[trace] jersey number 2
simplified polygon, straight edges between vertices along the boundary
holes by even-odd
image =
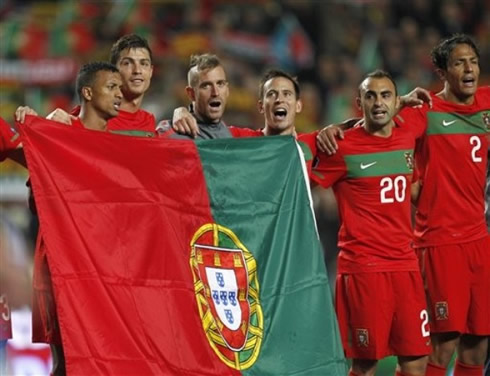
[[[479,137],[477,136],[472,136],[470,139],[470,143],[473,147],[471,153],[473,162],[478,163],[478,162],[482,162],[482,157],[478,156],[477,157],[477,153],[481,148],[481,141]]]
[[[424,337],[428,337],[430,334],[430,332],[428,328],[429,316],[427,310],[423,309],[420,313],[420,318],[422,321],[421,328],[422,336]]]

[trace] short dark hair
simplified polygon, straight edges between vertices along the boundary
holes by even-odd
[[[475,43],[472,38],[465,34],[454,34],[450,37],[442,40],[432,49],[431,54],[432,62],[435,67],[443,70],[447,70],[448,63],[450,54],[456,46],[462,44],[466,44],[470,46],[475,52],[479,60],[480,57],[480,53],[479,49]]]
[[[373,78],[378,79],[387,78],[393,83],[395,91],[395,95],[399,95],[397,93],[397,87],[396,83],[390,73],[384,70],[380,69],[376,69],[365,76],[359,85],[358,89],[358,93],[360,97],[361,86],[364,81],[369,78]]]
[[[149,54],[151,62],[153,61],[151,48],[149,46],[148,41],[144,38],[136,34],[129,34],[122,37],[116,41],[113,45],[111,49],[110,56],[110,62],[116,65],[120,58],[121,52],[127,49],[139,48],[143,48],[147,50]]]
[[[291,81],[293,84],[297,100],[300,98],[300,86],[297,78],[286,72],[278,69],[268,69],[262,76],[259,87],[259,98],[262,99],[264,94],[264,86],[266,82],[274,78],[281,77],[285,78]]]
[[[196,84],[197,76],[190,73],[194,67],[199,72],[215,68],[222,65],[217,55],[207,53],[205,54],[199,54],[191,55],[189,62],[188,80],[188,84],[193,87]]]
[[[81,102],[83,97],[81,92],[83,87],[92,86],[95,80],[96,74],[100,71],[105,71],[117,73],[119,72],[118,68],[114,65],[110,63],[106,62],[91,62],[82,66],[79,71],[77,76],[76,83],[76,92],[78,95]]]

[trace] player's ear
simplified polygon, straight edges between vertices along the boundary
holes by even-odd
[[[86,86],[84,86],[83,88],[82,86],[81,93],[84,100],[89,101],[92,99],[92,89],[90,87]]]
[[[263,102],[262,100],[258,100],[257,105],[257,106],[259,113],[263,114],[264,113],[264,109]]]
[[[303,105],[301,99],[298,99],[296,103],[295,109],[296,111],[296,113],[300,113],[302,111]]]
[[[438,68],[436,69],[436,73],[440,80],[445,81],[446,81],[446,71],[442,69]]]
[[[195,92],[194,88],[190,86],[186,86],[186,93],[188,97],[191,101],[195,101]]]
[[[362,110],[361,105],[361,99],[358,95],[358,97],[356,97],[356,104],[358,109],[361,110]]]

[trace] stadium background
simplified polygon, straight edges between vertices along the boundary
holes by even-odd
[[[405,93],[419,85],[436,91],[442,86],[433,71],[429,55],[431,47],[441,38],[455,32],[465,32],[473,36],[482,50],[480,84],[490,84],[490,6],[488,0],[315,0],[247,0],[201,0],[25,1],[1,0],[0,8],[0,116],[12,123],[14,110],[20,105],[29,105],[41,115],[46,115],[57,107],[69,109],[76,103],[73,92],[73,83],[79,66],[88,61],[107,60],[112,43],[123,34],[134,32],[147,38],[153,50],[155,68],[151,86],[142,106],[155,114],[157,120],[171,117],[174,107],[188,104],[185,93],[188,57],[193,53],[214,52],[222,59],[230,84],[230,96],[224,118],[228,124],[260,128],[264,122],[256,109],[258,80],[265,67],[276,66],[297,75],[301,84],[304,109],[295,122],[299,131],[310,131],[357,114],[354,100],[357,86],[363,74],[380,66],[394,75],[401,93]],[[0,164],[0,224],[5,236],[0,244],[8,254],[11,282],[17,291],[9,298],[13,308],[21,308],[30,302],[29,282],[36,226],[26,207],[25,171],[12,163],[7,162]],[[330,191],[314,191],[317,218],[332,286],[335,274],[336,236],[338,225],[335,201]],[[27,356],[23,349],[29,348],[28,327],[22,326],[15,331],[18,335],[13,356]],[[377,375],[389,374],[394,364],[392,358],[381,365]],[[20,322],[28,321],[29,311],[25,309],[17,312]],[[5,258],[0,265],[0,271],[7,274]]]

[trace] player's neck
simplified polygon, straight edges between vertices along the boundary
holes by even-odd
[[[80,112],[79,118],[85,128],[100,131],[107,131],[107,120],[101,117],[93,110],[88,109],[82,106]]]
[[[211,119],[208,117],[196,111],[192,113],[193,115],[199,123],[206,124],[219,124],[222,120],[222,118],[215,119]]]
[[[391,136],[392,132],[393,129],[395,125],[393,121],[393,120],[389,123],[382,126],[378,126],[374,124],[369,124],[365,121],[364,127],[365,131],[370,134],[374,136],[387,138]]]
[[[436,94],[436,96],[447,102],[453,103],[461,105],[472,105],[474,102],[474,95],[468,96],[459,96],[452,91],[451,91],[450,87],[446,84],[443,90]]]
[[[264,128],[264,134],[265,136],[284,135],[291,135],[296,136],[296,132],[294,126],[293,127],[289,127],[285,129],[275,129],[266,125]]]
[[[121,110],[132,113],[137,112],[141,108],[143,97],[143,95],[130,99],[128,99],[124,97],[123,98],[120,108]]]

